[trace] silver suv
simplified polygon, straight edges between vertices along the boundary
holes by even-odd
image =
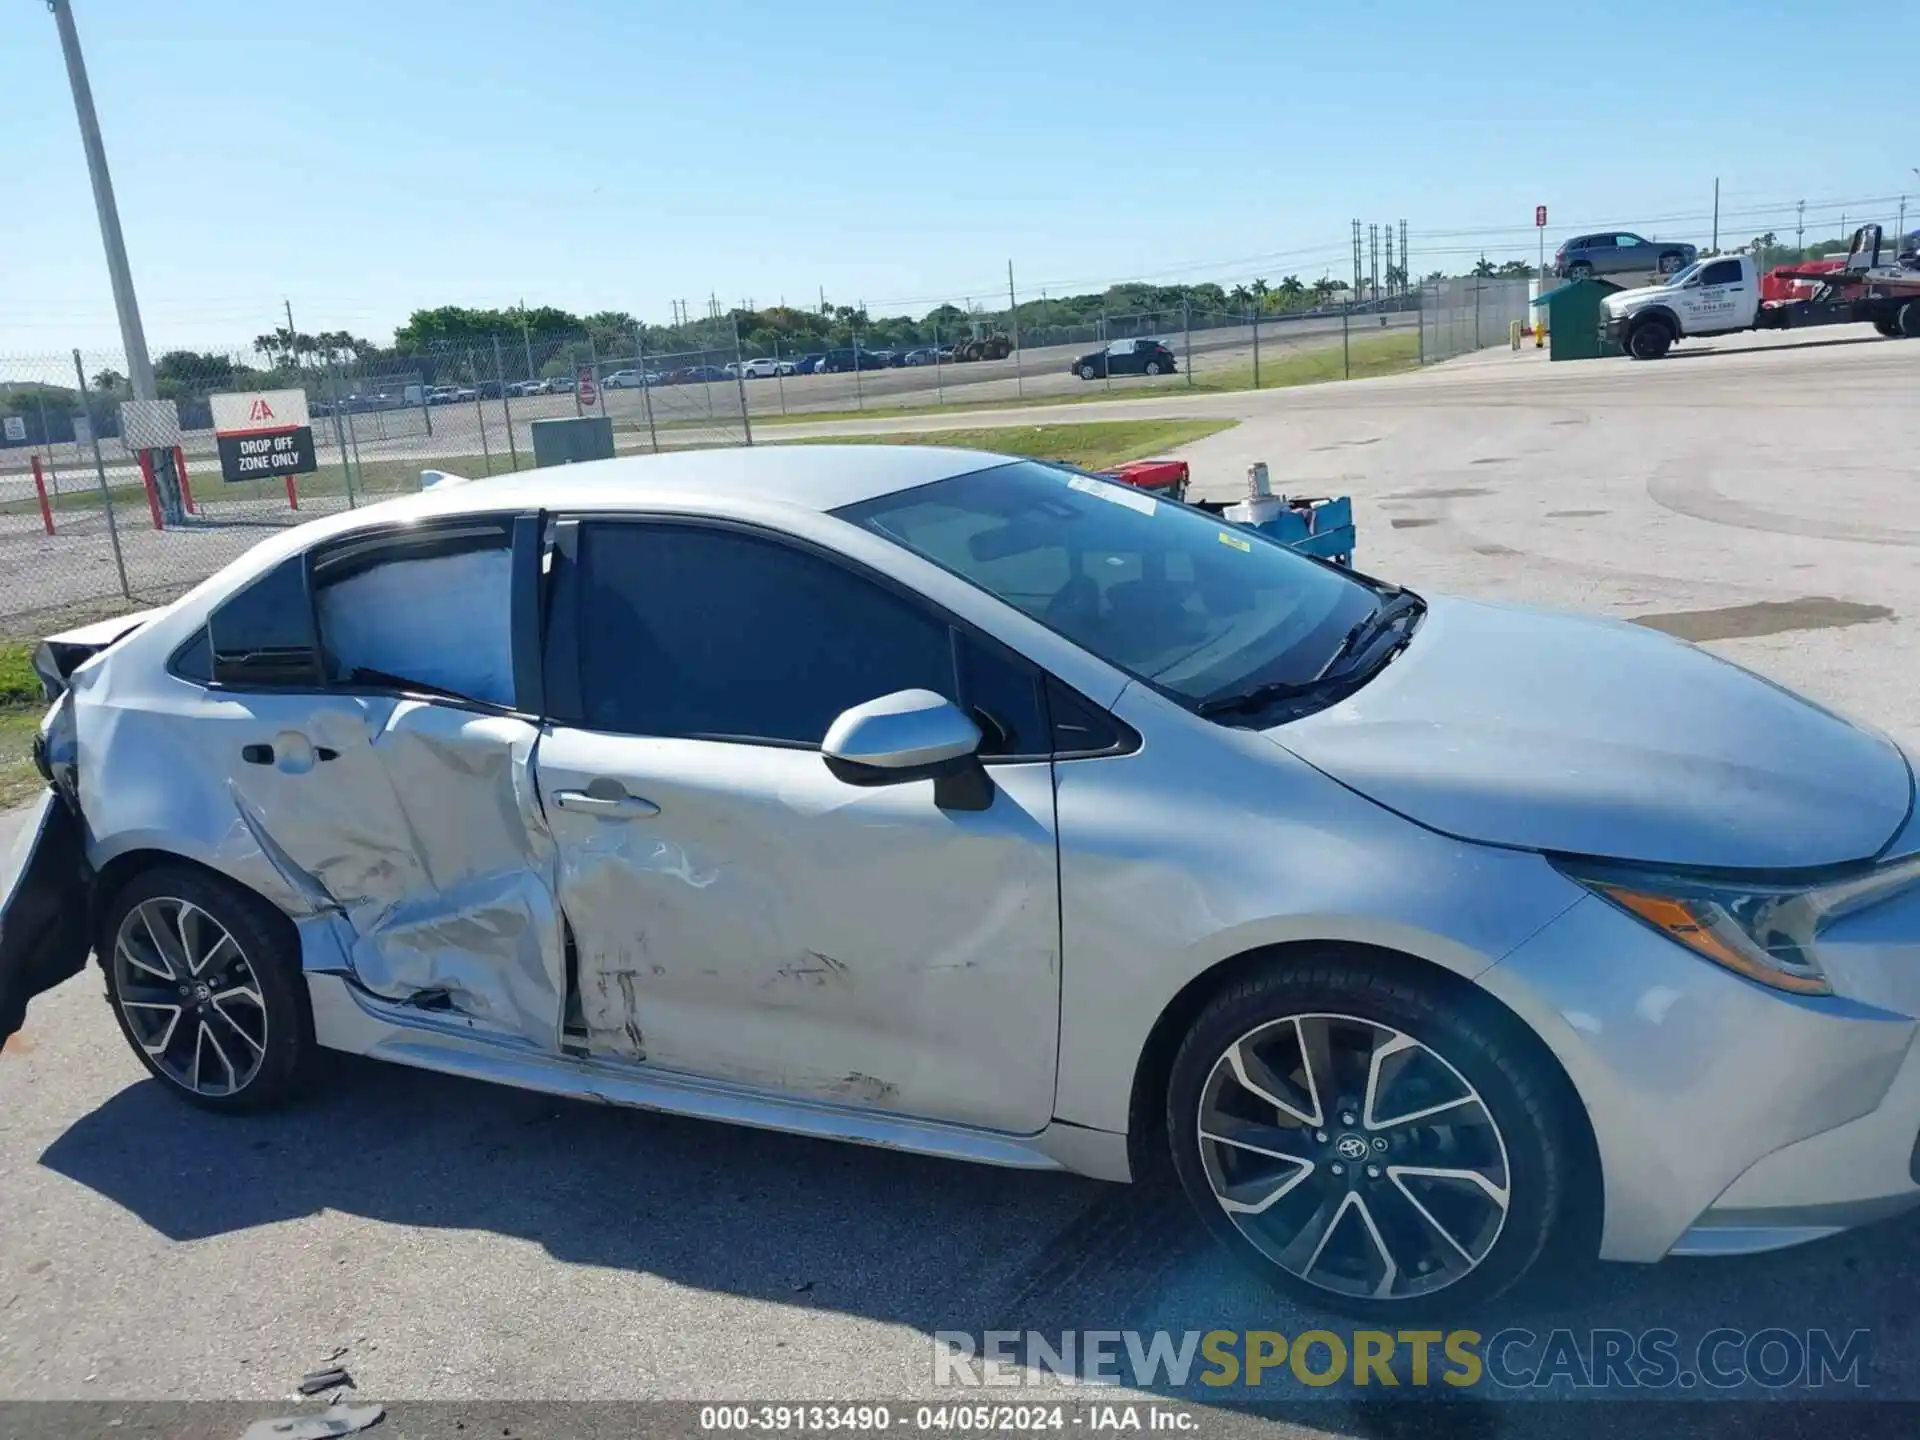
[[[1656,242],[1628,232],[1604,232],[1577,237],[1565,243],[1555,254],[1554,275],[1574,279],[1613,274],[1673,273],[1693,262],[1698,253],[1696,246],[1677,242]]]

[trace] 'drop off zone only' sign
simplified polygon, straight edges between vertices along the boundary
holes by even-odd
[[[311,473],[317,469],[316,451],[304,390],[215,394],[210,399],[223,480],[232,483]]]

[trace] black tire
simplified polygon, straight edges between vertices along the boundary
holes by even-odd
[[[165,865],[140,872],[116,893],[105,908],[97,946],[114,1015],[134,1054],[171,1093],[216,1113],[265,1111],[297,1097],[310,1083],[318,1063],[310,1001],[300,961],[297,933],[289,921],[262,898],[230,881],[190,866]],[[124,927],[138,907],[158,907],[142,913],[150,918],[180,904],[199,912],[230,937],[247,971],[242,973],[222,950],[193,976],[224,976],[201,983],[199,1000],[182,993],[190,986],[163,984],[116,952]],[[183,1002],[175,1025],[204,1023],[216,1032],[213,1046],[224,1055],[254,1055],[251,1072],[241,1081],[228,1060],[227,1077],[238,1082],[222,1094],[192,1087],[151,1052],[136,1027],[156,1024],[154,1004],[129,1003],[130,975],[158,990],[173,990]],[[249,971],[258,1006],[249,998],[240,1014],[218,1007],[209,992]],[[198,1050],[191,1075],[200,1075]],[[217,1072],[207,1066],[210,1085]]]
[[[1518,1284],[1564,1228],[1580,1172],[1577,1117],[1566,1116],[1565,1087],[1503,1013],[1464,982],[1426,974],[1390,958],[1359,958],[1337,952],[1275,964],[1235,983],[1214,998],[1197,1018],[1173,1061],[1168,1088],[1167,1128],[1175,1171],[1205,1225],[1257,1274],[1304,1301],[1364,1318],[1397,1319],[1442,1312],[1456,1316]],[[1295,1015],[1333,1035],[1391,1031],[1416,1046],[1388,1080],[1360,1105],[1398,1094],[1411,1069],[1434,1055],[1443,1064],[1431,1074],[1457,1080],[1489,1123],[1507,1193],[1503,1207],[1483,1199],[1493,1238],[1467,1233],[1479,1260],[1450,1280],[1423,1261],[1386,1275],[1404,1274],[1406,1293],[1382,1295],[1372,1279],[1338,1272],[1363,1260],[1365,1234],[1392,1234],[1404,1257],[1446,1253],[1421,1225],[1441,1226],[1414,1198],[1408,1180],[1440,1214],[1459,1217],[1456,1201],[1443,1204],[1415,1161],[1445,1152],[1430,1138],[1407,1138],[1392,1128],[1394,1103],[1380,1129],[1369,1114],[1353,1125],[1354,1095],[1345,1092],[1314,1104],[1328,1127],[1301,1126],[1274,1107],[1273,1144],[1312,1150],[1316,1164],[1292,1193],[1283,1191],[1248,1223],[1281,1252],[1335,1206],[1306,1269],[1315,1270],[1325,1249],[1334,1252],[1320,1279],[1306,1279],[1266,1251],[1230,1217],[1209,1175],[1224,1172],[1239,1148],[1202,1141],[1202,1104],[1217,1128],[1230,1123],[1220,1107],[1250,1101],[1251,1090],[1234,1091],[1228,1050],[1280,1034]],[[1487,1152],[1487,1128],[1458,1120],[1417,1127],[1455,1132],[1453,1159]],[[1248,1162],[1268,1173],[1225,1177],[1250,1198],[1297,1172],[1271,1169],[1278,1156]],[[1335,1178],[1349,1149],[1376,1150]],[[1367,1081],[1350,1062],[1327,1072]],[[1347,1192],[1363,1193],[1364,1206],[1345,1199]],[[1296,1024],[1302,1057],[1307,1042]]]
[[[1898,315],[1898,331],[1904,338],[1920,338],[1920,301],[1911,300],[1903,305]]]
[[[1627,342],[1628,353],[1637,360],[1656,360],[1664,357],[1670,350],[1675,338],[1672,326],[1662,318],[1651,317],[1635,324],[1629,332]]]
[[[1162,373],[1162,370],[1159,362],[1149,360],[1144,367],[1144,374],[1149,377],[1156,377]]]
[[[1081,365],[1078,372],[1080,378],[1084,381],[1091,381],[1099,377],[1094,365],[1089,362]]]
[[[1580,261],[1567,266],[1566,275],[1569,280],[1592,278],[1594,272],[1590,262]]]
[[[1902,333],[1897,319],[1883,317],[1874,320],[1872,324],[1879,334],[1887,338],[1900,338]]]

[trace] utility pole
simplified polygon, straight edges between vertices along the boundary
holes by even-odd
[[[1399,223],[1399,247],[1402,278],[1402,293],[1403,299],[1410,291],[1412,282],[1410,258],[1408,252],[1408,238],[1407,221],[1403,218]]]
[[[1711,249],[1717,253],[1719,248],[1718,243],[1718,235],[1720,200],[1720,181],[1716,175],[1714,182],[1713,217]]]
[[[523,344],[525,348],[525,359],[528,381],[535,379],[526,308],[523,297],[520,302],[520,315],[523,332]]]
[[[47,0],[58,29],[88,165],[133,394],[139,400],[156,400],[157,391],[141,322],[97,116],[69,0]]]
[[[290,299],[283,297],[287,326],[287,344],[289,358],[297,361],[297,353],[295,342],[296,331],[290,305]]]
[[[1020,333],[1015,295],[1013,262],[1009,259],[1008,266],[1009,288],[1009,313],[1016,370],[1016,389],[1017,397],[1023,397],[1023,383],[1020,348]]]
[[[1359,300],[1363,280],[1361,234],[1361,223],[1357,218],[1351,222],[1352,228],[1352,245],[1353,283],[1350,302]]]
[[[1377,301],[1379,293],[1379,262],[1380,258],[1379,229],[1378,224],[1370,224],[1369,229],[1370,257],[1370,274],[1371,298]]]
[[[1803,198],[1797,204],[1796,248],[1804,252],[1804,215],[1806,203]],[[1804,253],[1800,258],[1804,259]]]

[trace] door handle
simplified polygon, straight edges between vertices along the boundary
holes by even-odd
[[[659,807],[644,798],[626,795],[615,797],[595,795],[583,790],[561,790],[554,793],[554,801],[560,808],[609,818],[624,819],[644,819],[659,815]]]

